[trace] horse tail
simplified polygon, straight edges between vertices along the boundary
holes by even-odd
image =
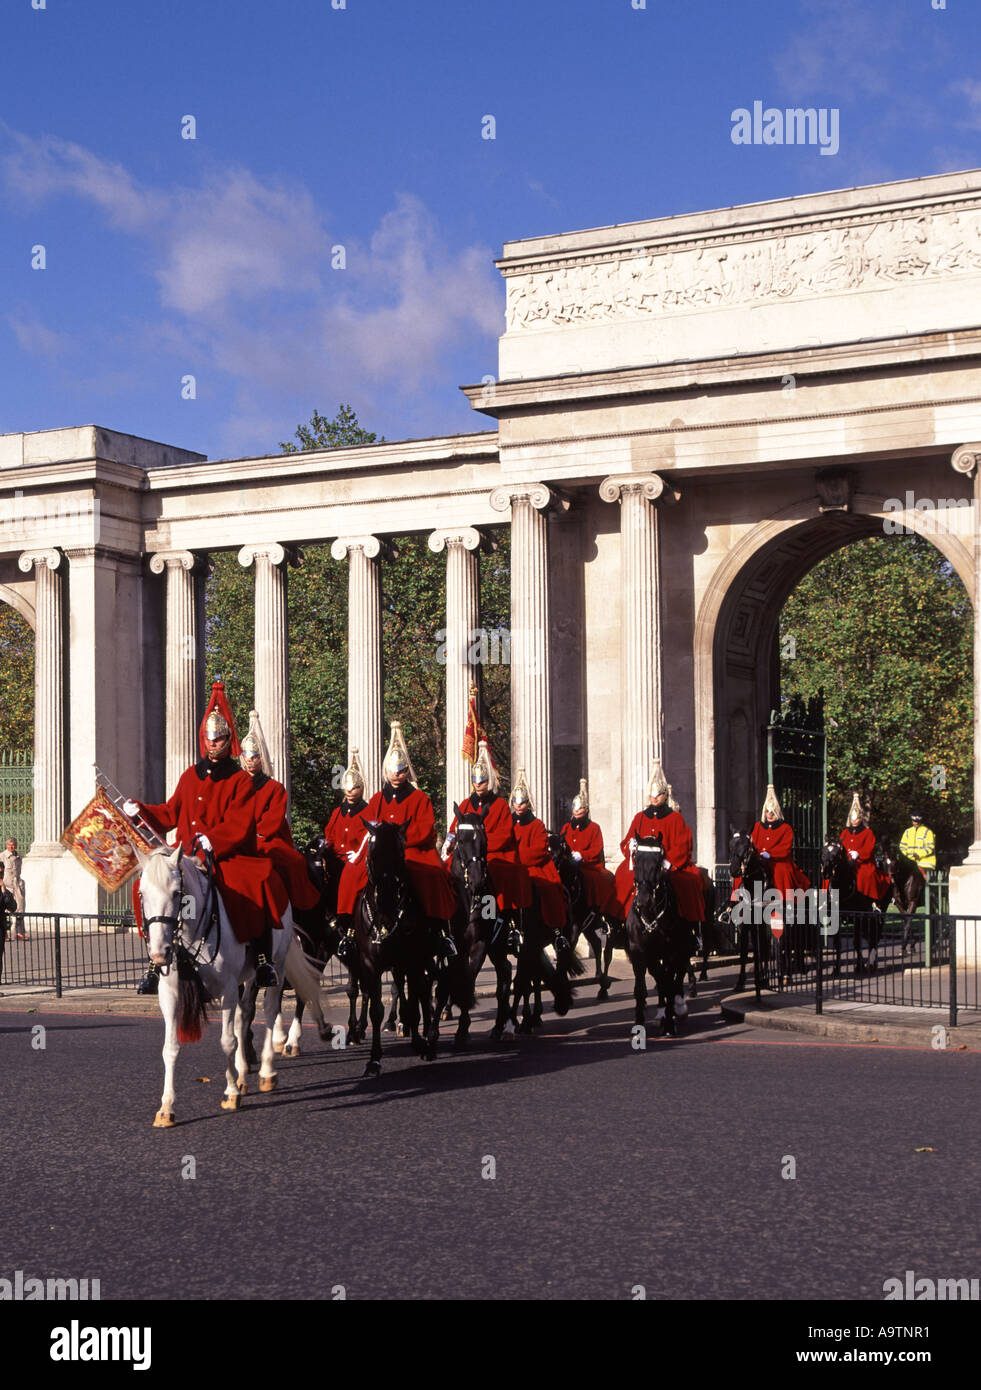
[[[295,936],[291,932],[285,963],[285,971],[289,983],[304,1004],[319,1004],[320,996],[320,973],[309,964]]]
[[[178,999],[177,1040],[179,1044],[191,1043],[199,1041],[208,1022],[207,1007],[210,997],[205,989],[197,972],[193,965],[181,961],[178,967]]]

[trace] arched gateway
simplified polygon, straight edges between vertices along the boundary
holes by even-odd
[[[981,442],[981,170],[508,243],[498,264],[508,289],[498,382],[463,389],[496,428],[473,434],[223,462],[94,427],[0,436],[0,496],[11,518],[0,534],[0,577],[36,609],[36,841],[26,866],[36,908],[94,907],[94,884],[56,847],[57,831],[90,798],[95,761],[129,793],[156,800],[192,758],[203,687],[200,594],[210,552],[234,546],[256,577],[256,692],[278,776],[286,775],[287,571],[302,544],[328,540],[350,570],[350,739],[366,764],[381,757],[379,574],[388,535],[423,531],[447,561],[449,800],[467,786],[457,747],[466,718],[468,642],[453,640],[478,625],[477,563],[482,527],[512,525],[512,766],[524,765],[535,802],[550,819],[586,774],[594,811],[612,846],[641,800],[652,757],[661,756],[697,837],[699,862],[711,864],[727,817],[756,808],[759,732],[772,698],[768,660],[780,606],[799,576],[838,545],[902,520],[931,534],[974,598],[978,634],[978,470]],[[975,841],[968,863],[952,875],[952,907],[981,913],[979,635],[975,640]]]

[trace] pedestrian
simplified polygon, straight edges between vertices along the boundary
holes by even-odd
[[[0,852],[0,863],[3,869],[3,878],[5,886],[15,901],[18,918],[16,933],[17,939],[25,939],[23,916],[26,910],[25,899],[25,888],[21,875],[22,858],[19,853],[17,839],[11,836],[7,838],[5,851]]]

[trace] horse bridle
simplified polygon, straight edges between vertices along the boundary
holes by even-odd
[[[475,916],[479,917],[479,898],[471,879],[471,867],[478,862],[484,867],[484,881],[488,879],[486,859],[486,853],[482,856],[478,855],[475,850],[473,856],[469,861],[462,863],[461,868],[465,887],[469,896],[470,904],[468,918],[468,926],[473,924]],[[470,835],[476,837],[477,826],[459,822],[457,829],[457,845],[454,853],[456,854],[461,846],[460,835]]]
[[[643,905],[637,904],[638,915],[646,934],[650,934],[658,929],[667,911],[668,903],[666,892],[661,907],[652,920],[645,916]],[[635,848],[634,853],[658,853],[661,857],[661,868],[663,873],[664,853],[663,845],[659,844],[650,846],[638,844]],[[656,907],[656,898],[658,890],[665,887],[664,881],[659,877],[658,881],[652,887],[646,884],[642,886],[652,902]]]
[[[181,938],[181,916],[179,908],[176,914],[159,914],[147,918],[143,910],[142,874],[140,881],[139,895],[143,928],[147,944],[147,954],[149,958],[149,928],[152,924],[160,922],[173,927],[174,941],[174,958],[178,959],[181,954],[188,958],[195,967],[199,962],[212,925],[216,925],[215,946],[208,964],[213,964],[220,949],[220,915],[217,910],[217,899],[215,883],[214,858],[212,851],[205,851],[205,863],[207,887],[203,917],[207,924],[194,949],[187,949]],[[185,885],[182,866],[179,871],[181,876],[181,882],[178,890],[179,900],[183,901]],[[173,960],[158,968],[163,975],[169,974]]]

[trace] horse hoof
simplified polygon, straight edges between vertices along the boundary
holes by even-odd
[[[599,990],[597,997],[597,1002],[602,1002],[608,999],[609,995],[609,991],[605,986]]]
[[[173,1112],[166,1112],[162,1109],[157,1112],[153,1122],[153,1127],[162,1128],[168,1128],[175,1126],[175,1118]]]
[[[278,1076],[274,1074],[273,1075],[260,1078],[259,1087],[261,1093],[271,1092],[276,1089],[278,1082]]]
[[[284,1046],[282,1055],[286,1058],[294,1058],[300,1055],[300,1050],[298,1044],[288,1044]]]
[[[516,1031],[513,1023],[509,1023],[505,1025],[501,1038],[504,1043],[512,1044],[515,1041]]]
[[[221,1103],[221,1108],[226,1111],[239,1111],[241,1103],[241,1098],[240,1094],[233,1094],[224,1098]]]
[[[696,983],[692,983],[688,989],[688,998],[697,998],[698,994],[697,985]]]
[[[244,1079],[237,1082],[237,1089],[239,1096],[247,1094],[247,1083]]]
[[[375,1079],[379,1077],[381,1073],[381,1062],[370,1060],[367,1064],[362,1075],[362,1079]]]
[[[286,1044],[283,1042],[273,1042],[273,1051],[275,1055],[291,1055],[286,1052]]]

